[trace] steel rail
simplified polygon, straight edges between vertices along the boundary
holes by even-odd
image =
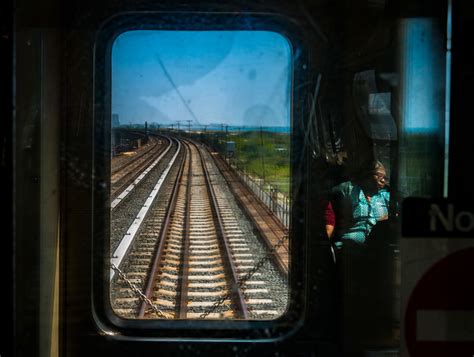
[[[189,152],[188,169],[187,168],[188,178],[186,189],[185,219],[184,232],[183,230],[184,237],[182,259],[182,265],[181,274],[178,281],[179,302],[178,307],[178,317],[185,320],[187,313],[188,285],[189,268],[190,258],[190,240],[191,224],[190,220],[191,216],[191,198],[192,174],[191,151],[189,147],[189,144],[185,143],[186,147]]]
[[[239,286],[239,281],[237,272],[233,261],[229,242],[225,230],[222,217],[218,207],[217,199],[211,182],[210,177],[202,152],[198,145],[194,144],[197,148],[199,154],[205,177],[206,185],[211,201],[211,207],[214,216],[217,222],[216,230],[221,247],[225,269],[227,272],[228,281],[231,291],[233,300],[235,304],[236,310],[240,315],[239,317],[248,320],[249,316],[247,305],[242,291]]]
[[[112,255],[111,261],[116,267],[120,267],[121,262],[129,250],[133,241],[143,222],[147,216],[149,211],[152,206],[155,199],[159,192],[171,169],[175,164],[177,156],[181,153],[181,144],[177,142],[178,146],[176,151],[164,170],[139,211],[135,219],[131,224],[125,235],[122,238],[119,244]],[[111,271],[111,279],[113,279],[115,272],[112,268]]]
[[[122,168],[123,170],[131,165],[136,164],[136,167],[128,173],[118,179],[115,183],[111,184],[111,198],[112,200],[116,198],[122,192],[133,182],[137,179],[144,170],[154,161],[155,157],[160,155],[162,153],[173,143],[168,138],[168,146],[159,148],[157,144],[151,149],[157,152],[146,152],[150,154],[147,158],[144,155],[139,157],[144,160],[140,163],[138,159],[131,162],[127,162]]]
[[[267,248],[271,253],[274,243],[269,239],[254,215],[249,212],[248,203],[244,202],[244,198],[252,197],[251,202],[258,202],[258,206],[266,212],[265,220],[271,220],[271,224],[267,225],[272,234],[279,238],[288,233],[288,229],[277,219],[271,211],[247,186],[233,170],[220,156],[216,157],[209,153],[214,160],[219,171],[226,181],[238,204],[242,209],[247,218],[252,222],[261,238],[267,247]],[[272,254],[277,267],[281,274],[286,278],[288,277],[289,264],[284,262],[284,257],[275,249]],[[280,246],[285,251],[287,262],[289,258],[289,250],[287,245]],[[246,192],[242,195],[238,190],[237,185],[242,187],[242,191]],[[277,229],[272,225],[277,225]]]
[[[126,161],[115,167],[111,169],[111,174],[113,175],[122,170],[139,159],[151,153],[152,150],[156,149],[159,144],[158,141],[159,141],[158,136],[152,136],[152,138],[158,140],[155,142],[153,142],[153,145],[142,152]],[[168,137],[167,140],[169,141]]]
[[[186,153],[185,153],[180,166],[175,182],[174,182],[172,194],[167,209],[167,213],[163,222],[158,241],[159,242],[155,251],[154,257],[151,270],[148,275],[145,287],[145,294],[147,298],[151,298],[156,278],[158,274],[160,263],[162,259],[167,234],[169,230],[171,217],[175,210],[177,201],[179,186],[183,176]],[[142,302],[139,312],[138,317],[143,319],[147,304]]]

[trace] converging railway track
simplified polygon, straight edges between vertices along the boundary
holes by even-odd
[[[111,181],[111,186],[112,208],[113,208],[132,190],[136,183],[140,181],[154,166],[161,159],[162,155],[168,151],[172,144],[170,138],[150,136],[150,141],[146,148],[140,151],[135,156],[124,158],[123,157],[117,158],[112,161]]]
[[[119,315],[130,318],[199,319],[242,319],[275,318],[285,310],[288,293],[286,279],[269,249],[254,233],[254,225],[242,211],[210,153],[199,144],[188,141],[181,141],[173,157],[152,191],[158,198],[145,202],[137,216],[141,223],[131,225],[112,256],[111,285],[112,306]],[[160,192],[155,192],[160,182]]]

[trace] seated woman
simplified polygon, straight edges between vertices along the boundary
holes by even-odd
[[[385,168],[381,162],[377,161],[373,161],[364,166],[359,174],[355,179],[343,182],[332,189],[330,199],[326,207],[326,231],[329,237],[334,239],[337,246],[341,246],[341,243],[347,241],[361,245],[365,244],[374,226],[380,221],[388,219],[388,206],[390,199],[390,194],[386,187],[387,181]]]
[[[387,333],[388,326],[385,322],[387,294],[390,290],[385,288],[384,282],[389,280],[386,274],[384,258],[379,246],[370,242],[374,240],[374,227],[381,227],[380,221],[387,221],[389,209],[390,194],[387,188],[386,170],[380,161],[372,161],[363,166],[359,174],[352,180],[346,181],[336,186],[331,190],[329,200],[326,205],[325,214],[326,233],[336,247],[335,262],[336,260],[339,295],[338,299],[340,308],[341,334],[344,338],[343,344],[345,349],[361,352],[367,346],[379,340],[382,335]],[[359,326],[365,326],[362,330]]]

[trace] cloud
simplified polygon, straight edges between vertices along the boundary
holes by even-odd
[[[259,79],[249,85],[248,76],[240,73],[238,67],[231,72],[223,66],[218,68],[190,85],[178,86],[179,95],[175,89],[158,96],[140,96],[140,100],[164,114],[172,123],[181,120],[198,120],[199,124],[222,123],[233,125],[266,125],[281,126],[288,125],[287,83],[282,81],[286,80],[286,76],[271,76],[271,72],[263,73]]]
[[[113,74],[113,111],[135,123],[145,120],[170,124],[180,120],[197,120],[200,124],[223,123],[230,125],[261,125],[257,118],[271,122],[271,125],[286,125],[284,121],[289,121],[289,58],[282,55],[290,52],[282,49],[283,42],[275,46],[274,36],[265,32],[261,37],[243,33],[236,41],[233,46],[220,50],[212,36],[206,39],[211,46],[203,46],[205,41],[198,46],[182,39],[178,46],[175,40],[180,37],[160,35],[164,42],[160,48],[168,48],[165,44],[170,43],[173,55],[160,53],[160,59],[168,74],[166,75],[153,53],[145,48],[145,40],[135,46],[149,61],[140,62],[135,56],[130,59],[118,61]],[[206,57],[210,47],[215,53],[210,61]],[[191,51],[198,47],[203,53]],[[118,52],[128,56],[131,52]],[[273,123],[278,118],[278,124]]]

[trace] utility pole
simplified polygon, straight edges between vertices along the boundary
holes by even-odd
[[[225,153],[226,161],[230,164],[229,146],[228,135],[228,126],[226,123],[225,128]]]
[[[190,133],[190,125],[192,121],[193,120],[188,120],[190,119],[186,120],[188,123],[188,133]]]
[[[227,147],[227,142],[229,141],[228,136],[228,125],[225,125],[225,137],[226,145]]]
[[[224,146],[225,144],[224,129],[224,125],[226,124],[222,123],[221,124],[221,129],[219,137],[220,146],[220,150],[225,150],[225,146],[223,149],[222,145],[223,140],[224,142]]]
[[[241,128],[239,125],[238,129],[238,133],[236,146],[237,152],[236,163],[238,166],[238,161],[240,158],[240,147],[242,139],[241,136]]]
[[[205,143],[206,141],[207,145],[210,145],[210,143],[207,137],[207,126],[209,125],[203,125],[204,129],[203,139]]]

